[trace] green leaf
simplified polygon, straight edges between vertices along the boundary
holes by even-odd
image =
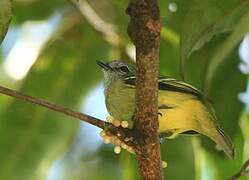
[[[161,146],[162,159],[168,163],[168,167],[164,169],[165,179],[194,179],[194,161],[193,150],[191,144],[191,139],[188,137],[180,136],[175,139],[171,140],[166,139],[162,141]],[[177,33],[170,29],[166,27],[161,28],[163,29],[162,33],[162,37],[160,45],[160,74],[161,74],[180,79],[179,68],[179,45],[178,41],[179,37]]]
[[[243,114],[241,119],[240,121],[240,125],[243,135],[244,142],[243,153],[242,151],[243,155],[243,162],[247,161],[249,158],[249,152],[248,154],[249,150],[249,119],[248,110],[246,110]],[[243,180],[249,180],[248,172],[247,171],[247,176],[246,174]],[[232,174],[234,174],[239,171],[237,170],[238,171],[234,171],[234,173]],[[247,169],[248,171],[248,168]]]
[[[168,29],[164,28],[163,34],[165,34],[162,38],[160,44],[160,74],[165,75],[176,78],[179,78],[179,52],[178,54],[179,49],[179,45],[177,42],[177,40],[175,41],[178,37],[176,34],[172,33],[173,35],[170,33],[167,33]]]
[[[234,135],[239,129],[238,123],[244,106],[238,99],[238,94],[245,91],[247,82],[246,76],[239,71],[238,66],[240,60],[238,56],[237,47],[234,51],[218,69],[210,88],[210,95],[212,98],[217,117],[220,120],[221,124],[230,135]]]
[[[81,154],[79,155],[77,160],[75,162],[75,156],[70,153],[75,153],[74,150],[65,156],[63,158],[61,162],[62,169],[60,173],[58,174],[57,178],[61,180],[70,180],[91,179],[96,180],[100,179],[107,180],[114,179],[119,180],[123,179],[123,176],[127,176],[133,180],[134,174],[132,173],[137,172],[137,168],[133,164],[135,156],[124,152],[120,155],[115,154],[113,150],[113,145],[109,145],[103,144],[97,152],[86,152],[82,150]],[[123,158],[128,161],[125,162],[132,166],[127,167],[123,162]],[[130,170],[129,174],[122,174]]]
[[[240,0],[241,1],[235,0],[228,0],[224,1],[208,0],[201,1],[197,0],[192,1],[187,3],[186,8],[181,8],[183,9],[182,13],[183,19],[181,30],[181,67],[184,71],[185,62],[189,57],[192,53],[200,48],[206,43],[210,41],[214,36],[231,29],[236,27],[235,23],[247,10],[248,12],[249,5],[248,1]]]
[[[215,73],[213,75],[213,80],[210,86],[210,90],[208,94],[206,94],[211,100],[214,106],[218,120],[223,127],[232,135],[235,135],[236,130],[238,130],[238,121],[243,108],[242,102],[239,102],[238,95],[239,93],[244,91],[247,83],[246,76],[241,73],[238,68],[238,64],[241,62],[238,56],[238,48],[233,46],[230,50],[229,56],[223,57],[225,58],[219,66],[217,65]],[[221,47],[225,47],[223,42],[227,42],[234,33],[233,31],[231,34],[227,35],[224,34],[216,37],[212,41],[196,52],[190,57],[186,66],[186,81],[196,86],[202,90],[202,91],[207,92],[205,81],[208,76],[208,68],[212,63],[214,67],[217,62],[213,62],[213,52],[220,52]]]
[[[14,15],[13,20],[14,24],[21,24],[26,21],[39,20],[43,20],[48,18],[53,15],[57,14],[58,15],[61,10],[63,10],[67,9],[68,6],[71,7],[70,1],[66,0],[57,0],[49,1],[39,0],[31,1],[22,0],[18,1],[14,1],[13,3],[15,8],[13,9],[13,13]]]
[[[164,169],[164,173],[165,179],[194,179],[195,174],[194,167],[194,157],[193,150],[191,145],[191,141],[190,137],[182,136],[180,136],[175,139],[170,140],[172,139],[167,140],[166,138],[165,142],[162,142],[161,146],[162,160],[167,161],[168,166]]]
[[[238,168],[242,162],[242,148],[240,144],[242,142],[243,144],[241,133],[239,126],[239,122],[240,118],[243,108],[243,104],[239,101],[238,96],[239,92],[244,92],[247,84],[246,76],[241,73],[238,68],[239,58],[237,53],[238,49],[236,48],[234,51],[219,68],[216,73],[212,83],[210,87],[210,96],[211,96],[219,123],[225,131],[232,139],[235,144],[236,152],[236,160],[234,161],[215,156],[213,157],[215,164],[219,170],[220,177],[224,178],[228,176],[227,172],[232,172]],[[239,137],[238,141],[235,139]]]
[[[1,107],[0,118],[0,179],[23,180],[44,179],[51,164],[71,143],[77,129],[79,121],[37,106],[11,99],[5,107]],[[90,89],[94,87],[101,77],[101,73],[94,60],[108,58],[109,46],[98,37],[87,24],[81,24],[81,15],[74,15],[69,19],[64,19],[64,23],[67,28],[66,33],[56,35],[44,51],[29,73],[20,90],[24,93],[38,97],[47,99],[53,102],[59,103],[72,108],[79,108],[82,98]],[[68,23],[73,25],[68,29]],[[61,38],[56,38],[57,35]]]
[[[249,159],[249,153],[248,155],[249,149],[249,117],[248,110],[245,112],[244,113],[240,121],[240,126],[242,130],[245,143],[244,150],[243,159],[245,160]]]
[[[222,64],[225,59],[229,54],[243,38],[246,33],[249,32],[249,28],[248,24],[249,20],[249,10],[245,15],[241,17],[241,19],[237,22],[233,31],[231,34],[224,42],[216,51],[213,56],[211,60],[211,62],[208,68],[207,73],[205,84],[205,86],[208,90],[217,70]]]
[[[208,97],[210,98],[214,107],[218,121],[221,126],[230,137],[232,138],[237,150],[235,162],[226,158],[223,152],[218,153],[215,149],[215,144],[210,141],[209,139],[202,137],[203,141],[204,149],[201,149],[194,145],[196,159],[199,163],[204,161],[208,162],[200,168],[196,168],[197,172],[201,177],[208,169],[213,170],[208,174],[215,179],[223,179],[229,177],[227,172],[232,172],[237,169],[242,161],[242,150],[243,142],[241,133],[238,124],[243,107],[243,105],[238,98],[238,93],[243,92],[246,86],[246,76],[241,73],[238,68],[239,61],[238,52],[238,48],[233,48],[233,52],[223,61],[222,66],[219,66],[214,76],[212,84],[210,86],[210,92]],[[230,36],[228,35],[224,35],[215,38],[209,43],[199,50],[194,53],[188,60],[186,72],[186,80],[192,84],[205,91],[204,84],[207,75],[207,68],[212,61],[209,60],[213,57],[212,52],[220,48],[225,40]],[[201,150],[201,156],[197,153]]]
[[[12,14],[11,11],[11,1],[9,0],[1,0],[0,3],[0,45],[2,41],[3,40],[6,33],[8,29],[9,24],[11,19]]]
[[[124,152],[124,153],[122,152],[120,160],[120,163],[122,167],[122,180],[128,180],[126,179],[132,180],[139,179],[139,174],[137,164],[135,157],[135,155],[133,154],[127,153],[129,152]]]

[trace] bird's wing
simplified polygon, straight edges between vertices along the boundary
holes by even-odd
[[[163,90],[179,92],[191,94],[197,96],[201,96],[201,92],[196,88],[189,84],[182,81],[177,80],[173,78],[166,77],[160,76],[158,80],[159,90]],[[136,86],[135,85],[136,77],[134,75],[124,78],[124,82],[127,86],[132,87]]]
[[[159,88],[160,90],[164,90],[180,92],[196,95],[194,96],[201,96],[201,92],[196,88],[189,84],[182,81],[177,80],[173,78],[163,77],[159,77]]]

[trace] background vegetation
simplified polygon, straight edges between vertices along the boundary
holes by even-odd
[[[239,50],[239,46],[244,37],[249,30],[249,0],[191,0],[187,1],[179,0],[159,0],[163,27],[162,32],[160,59],[160,70],[162,74],[180,79],[184,77],[185,81],[195,85],[211,98],[220,124],[232,138],[236,148],[236,160],[230,160],[222,153],[215,150],[213,143],[202,137],[190,137],[182,136],[175,139],[163,141],[161,146],[163,159],[168,161],[168,166],[165,170],[165,179],[225,179],[238,171],[244,161],[249,158],[249,122],[246,107],[239,99],[239,93],[246,92],[249,47]],[[63,0],[46,1],[42,0],[0,0],[0,41],[3,39],[11,16],[12,20],[8,33],[1,46],[0,57],[0,83],[34,96],[43,98],[80,110],[88,94],[95,89],[102,80],[101,73],[95,62],[97,60],[134,59],[133,48],[126,32],[128,21],[128,16],[124,14],[129,0],[81,0],[77,1]],[[134,156],[124,152],[119,156],[115,155],[111,145],[102,144],[93,150],[89,149],[88,144],[97,141],[95,137],[78,121],[33,105],[28,104],[0,95],[0,179],[7,180],[26,180],[53,179],[66,180],[89,179],[137,179],[137,170]],[[18,68],[25,65],[27,73],[20,73]],[[247,95],[241,95],[243,102],[248,103]],[[85,129],[84,138],[78,136]],[[241,59],[239,54],[245,54]],[[97,101],[92,103],[101,103]]]

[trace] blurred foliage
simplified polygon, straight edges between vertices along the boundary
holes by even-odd
[[[1,0],[0,3],[0,43],[1,43],[6,33],[10,22],[11,16],[11,1],[9,0]]]
[[[238,94],[245,91],[248,78],[237,69],[240,62],[238,47],[240,42],[249,30],[249,0],[205,0],[201,1],[195,0],[184,1],[178,0],[159,0],[163,25],[160,52],[160,73],[179,79],[182,78],[199,88],[212,100],[219,122],[226,132],[231,136],[236,148],[236,160],[227,159],[224,154],[216,151],[213,143],[205,137],[179,137],[173,140],[162,140],[162,157],[168,162],[168,166],[165,170],[165,179],[225,179],[238,171],[245,160],[249,158],[248,113],[244,106],[238,99]],[[55,26],[52,34],[42,49],[35,63],[23,80],[16,82],[9,77],[7,84],[27,94],[39,97],[77,109],[79,108],[86,94],[101,81],[101,73],[95,63],[96,60],[125,58],[127,60],[133,59],[127,50],[131,47],[126,29],[129,18],[124,14],[129,0],[118,1],[114,0],[80,0],[74,4],[69,0],[56,0],[52,1],[34,0],[0,0],[0,41],[4,38],[11,16],[13,16],[11,28],[22,28],[23,24],[33,21],[48,21],[51,17],[60,15],[59,25]],[[72,147],[79,125],[77,121],[45,109],[11,99],[0,95],[0,180],[28,180],[45,179],[52,164],[64,154],[60,161],[63,165],[63,170],[57,178],[61,180],[96,179],[138,179],[137,167],[135,157],[125,152],[118,156],[114,155],[111,146],[103,145],[93,152],[87,152],[83,149],[76,162],[70,154],[74,153]],[[6,83],[7,74],[1,70],[1,84]],[[0,70],[4,69],[5,55],[0,63]],[[13,14],[11,15],[11,1],[13,5]],[[20,57],[20,61],[26,57]]]

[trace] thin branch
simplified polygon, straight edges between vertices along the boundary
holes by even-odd
[[[130,15],[130,21],[128,31],[130,37],[136,47],[136,59],[138,70],[136,85],[136,101],[137,101],[135,118],[136,130],[139,134],[138,138],[139,148],[137,155],[141,179],[159,180],[163,178],[161,167],[161,161],[160,146],[158,134],[158,129],[159,125],[158,120],[158,93],[158,74],[159,54],[160,36],[161,28],[159,8],[156,0],[130,0],[130,2],[126,12]]]
[[[64,114],[81,120],[89,123],[103,129],[105,128],[107,122],[103,121],[88,115],[86,115],[82,113],[74,111],[66,107],[52,103],[42,99],[36,98],[26,95],[14,90],[12,90],[8,88],[0,86],[0,93],[9,96],[17,98],[17,99],[21,100],[35,104],[42,106],[55,111],[60,112]]]
[[[128,129],[120,128],[114,126],[110,123],[96,118],[73,110],[69,108],[65,107],[61,105],[55,104],[43,99],[33,97],[11,89],[1,86],[0,87],[0,94],[3,94],[17,99],[44,107],[61,113],[69,116],[72,117],[76,118],[105,130],[108,131],[114,135],[116,135],[121,141],[125,141],[128,146],[136,147],[135,134],[132,130]],[[131,139],[128,143],[125,139]]]
[[[230,178],[228,179],[231,180],[235,180],[243,176],[248,175],[249,171],[249,158],[243,165],[240,170],[240,171],[235,174]]]
[[[102,18],[101,18],[93,7],[85,0],[70,0],[70,1],[73,5],[83,17],[91,26],[93,28],[94,28],[99,35],[103,37],[103,39],[111,45],[121,50],[121,59],[124,55],[123,61],[128,59],[133,61],[135,60],[134,55],[135,54],[131,53],[129,45],[125,44],[120,36],[121,35],[117,33],[117,25],[107,22]]]
[[[116,26],[103,20],[95,11],[86,0],[71,0],[72,3],[86,19],[96,31],[100,32],[101,35],[104,36],[108,43],[109,42],[111,45],[116,46],[120,46],[121,44],[121,39],[117,33],[116,32]]]

